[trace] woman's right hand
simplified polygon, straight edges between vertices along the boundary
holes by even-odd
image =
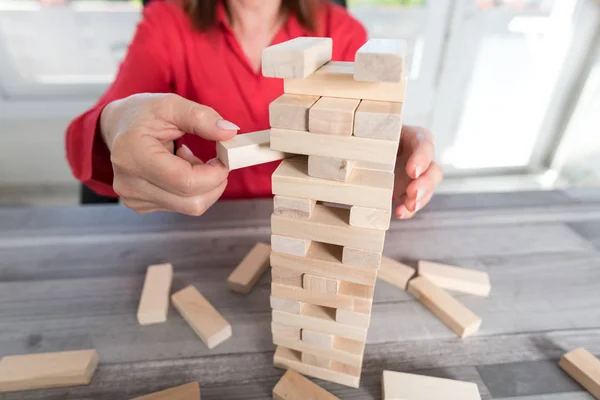
[[[194,216],[202,215],[222,194],[227,184],[228,168],[216,157],[205,164],[185,146],[181,146],[174,155],[174,141],[188,132],[209,140],[224,141],[235,136],[239,127],[223,119],[211,108],[195,103],[173,94],[137,94],[108,104],[102,112],[100,120],[101,133],[110,151],[114,174],[113,188],[126,206],[141,214],[157,211],[171,211]]]

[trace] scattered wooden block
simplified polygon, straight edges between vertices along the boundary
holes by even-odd
[[[137,318],[140,325],[146,325],[164,322],[166,321],[169,307],[169,298],[173,274],[172,264],[161,264],[159,265],[153,265],[148,267],[140,301],[138,309]]]
[[[333,348],[334,339],[334,335],[314,331],[307,329],[301,329],[301,340],[309,344],[327,349]]]
[[[353,169],[355,162],[349,160],[311,155],[308,158],[308,175],[315,178],[325,179],[339,181],[343,182],[347,181]]]
[[[489,275],[485,272],[427,261],[419,261],[418,270],[419,276],[423,276],[436,285],[442,288],[458,292],[466,293],[485,297],[489,296],[491,289]]]
[[[367,329],[370,324],[370,313],[363,313],[342,309],[336,309],[336,320],[338,323]]]
[[[349,209],[330,207],[317,204],[309,220],[303,220],[274,215],[271,218],[271,225],[273,234],[282,236],[303,238],[303,239],[327,243],[343,246],[349,246],[374,251],[382,251],[385,238],[385,231],[365,228],[353,227],[348,224],[349,214]]]
[[[228,286],[231,290],[239,293],[246,294],[250,292],[256,283],[269,266],[269,258],[271,251],[271,247],[267,244],[258,242],[242,260],[229,276],[227,280]]]
[[[398,145],[390,145],[390,141],[352,136],[326,135],[300,131],[272,128],[270,147],[278,151],[296,154],[311,155],[364,162],[387,166],[388,172],[392,172],[396,161]],[[371,170],[373,164],[366,164]]]
[[[291,78],[302,79],[312,74],[320,67],[332,59],[332,38],[300,37],[294,39],[268,47],[263,50],[261,59],[263,76],[277,78]]]
[[[405,40],[376,38],[371,38],[356,52],[354,77],[357,81],[376,82],[401,82],[405,72],[405,59],[407,47]]]
[[[273,400],[338,400],[340,399],[293,370],[287,370],[286,372],[273,389]]]
[[[289,313],[300,314],[302,309],[303,304],[299,301],[279,298],[271,296],[270,299],[270,305],[272,309],[279,311],[287,312]]]
[[[309,219],[316,203],[316,201],[311,199],[296,198],[276,195],[274,198],[274,214],[294,218],[305,219]]]
[[[376,252],[344,246],[342,254],[342,260],[343,264],[365,268],[371,268],[376,270],[380,267],[382,258],[381,252]]]
[[[198,382],[193,382],[186,384],[144,396],[133,399],[134,400],[200,400],[200,388]]]
[[[361,100],[354,99],[327,97],[322,97],[309,109],[309,131],[313,133],[338,135],[343,136],[352,136],[354,121],[354,114]]]
[[[350,326],[341,324],[335,321],[335,313],[315,312],[314,310],[316,306],[309,304],[305,304],[301,314],[297,314],[287,313],[275,310],[272,311],[272,321],[275,323],[299,328],[303,329],[307,329],[360,341],[366,341],[367,329]]]
[[[359,386],[360,376],[361,371],[359,367],[353,367],[335,361],[331,363],[331,368],[327,369],[309,365],[302,363],[301,358],[301,353],[293,350],[288,349],[282,346],[278,346],[275,352],[274,359],[274,363],[275,367],[287,369],[293,369],[305,375],[321,379],[356,388]]]
[[[406,290],[409,282],[415,275],[416,272],[414,268],[401,263],[397,261],[384,256],[382,259],[381,265],[378,274],[378,278],[386,282],[403,290]]]
[[[476,383],[467,382],[419,375],[390,371],[383,371],[382,386],[383,400],[386,400],[482,400]]]
[[[195,287],[190,285],[186,288],[172,295],[172,302],[181,315],[210,350],[231,337],[232,333],[231,326],[217,310],[198,291]]]
[[[338,295],[339,285],[339,280],[306,274],[303,274],[303,286],[304,290],[315,293],[327,294],[334,295]]]
[[[341,308],[358,312],[369,313],[372,305],[372,287],[370,292],[371,296],[360,296],[367,293],[352,292],[352,289],[347,289],[350,283],[346,282],[340,282],[340,292],[336,295],[326,295],[319,293],[310,292],[300,288],[272,283],[271,288],[271,295],[275,297],[299,301],[310,304],[333,308]]]
[[[281,268],[279,263],[272,266],[271,273],[272,279],[272,283],[301,288],[303,287],[303,273],[292,269]],[[278,254],[284,255],[284,253],[272,253],[271,258],[278,260]]]
[[[229,170],[233,170],[261,164],[283,159],[288,155],[270,148],[270,130],[264,130],[243,134],[239,134],[229,140],[216,143],[217,156]]]
[[[396,83],[380,82],[363,82],[355,80],[354,75],[355,66],[353,62],[328,62],[311,75],[303,79],[284,79],[284,92],[292,94],[317,95],[321,96],[369,100],[399,102],[404,102],[407,84],[407,80],[406,76],[402,78],[401,82]]]
[[[358,137],[384,140],[389,141],[399,141],[402,127],[403,107],[402,103],[383,102],[373,101],[363,101],[356,110],[355,117],[354,136]]]
[[[302,352],[301,355],[301,361],[305,364],[311,365],[327,369],[331,368],[331,359],[323,356],[312,353],[306,353]]]
[[[362,367],[363,355],[365,346],[364,342],[354,340],[345,338],[335,337],[332,348],[326,348],[309,343],[293,337],[280,335],[273,332],[273,341],[275,345],[282,346],[300,352],[306,352],[326,356],[334,360],[344,364],[360,368]]]
[[[477,331],[481,324],[481,319],[444,290],[433,284],[423,277],[418,277],[409,281],[407,290],[419,300],[435,315],[445,324],[462,338],[470,335]]]
[[[74,351],[6,356],[0,360],[0,393],[5,392],[85,385],[90,383],[99,361],[97,350]]]
[[[600,360],[584,348],[579,348],[563,355],[559,363],[560,367],[591,394],[596,398],[600,400]]]
[[[274,337],[278,337],[287,339],[291,340],[295,340],[299,341],[301,338],[301,328],[291,327],[273,323],[271,325],[271,331]]]
[[[269,110],[270,124],[271,128],[278,128],[304,131],[308,131],[309,110],[319,98],[319,96],[284,94],[269,104]]]
[[[303,257],[306,255],[311,243],[311,240],[301,239],[277,235],[271,235],[271,249],[275,252],[294,255]]]
[[[271,261],[273,281],[277,283],[288,284],[284,279],[290,279],[292,286],[302,287],[302,274],[305,273],[371,286],[375,285],[377,274],[375,267],[364,268],[341,264],[342,258],[342,247],[313,241],[307,253],[306,257],[301,257],[275,253],[271,253]],[[279,274],[287,274],[285,278],[278,275],[278,282],[275,281],[275,271]]]
[[[349,223],[353,226],[387,231],[389,229],[391,218],[391,201],[390,203],[390,207],[383,209],[373,208],[369,207],[351,206]]]

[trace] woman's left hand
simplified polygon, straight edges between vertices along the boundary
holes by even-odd
[[[427,205],[431,199],[435,190],[443,179],[443,173],[441,168],[434,160],[434,149],[433,136],[431,132],[423,128],[411,126],[404,126],[402,130],[396,165],[395,174],[394,194],[393,199],[395,204],[394,209],[395,218],[406,219],[411,218],[417,212]]]

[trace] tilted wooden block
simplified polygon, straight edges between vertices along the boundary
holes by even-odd
[[[305,256],[310,246],[311,242],[310,240],[289,237],[277,235],[271,235],[271,247],[272,251],[280,253],[289,254],[299,256]]]
[[[301,339],[301,328],[293,327],[272,323],[271,326],[271,331],[274,337],[283,338],[287,340],[300,341]]]
[[[85,385],[90,383],[99,361],[97,350],[82,350],[75,351],[6,356],[0,360],[0,393],[14,391]]]
[[[269,104],[269,110],[270,124],[271,128],[277,128],[308,131],[309,110],[319,98],[319,96],[284,94]]]
[[[328,349],[333,348],[334,339],[334,335],[314,331],[307,329],[302,329],[301,334],[301,340],[306,343],[316,346]]]
[[[301,314],[294,314],[273,310],[272,313],[273,322],[279,324],[317,331],[351,339],[362,341],[366,341],[367,329],[350,326],[341,324],[335,321],[335,315],[318,314],[308,310],[313,310],[315,306],[309,304],[305,304]]]
[[[384,209],[358,206],[351,206],[349,222],[352,226],[388,231],[391,219],[391,201],[390,206]]]
[[[141,325],[145,325],[164,322],[166,321],[169,307],[169,300],[173,274],[172,264],[161,264],[159,265],[153,265],[148,267],[140,301],[137,316],[138,321]]]
[[[449,290],[486,297],[490,295],[491,285],[489,275],[485,272],[427,261],[419,261],[418,270],[418,274],[426,278],[431,282],[440,287]]]
[[[279,311],[287,312],[289,313],[300,314],[302,309],[303,304],[299,301],[295,300],[284,299],[271,296],[270,299],[270,305],[272,309]]]
[[[271,149],[270,144],[270,130],[264,130],[243,134],[239,134],[229,140],[216,143],[217,156],[229,170],[233,170],[261,164],[283,159],[288,156],[282,152]]]
[[[403,103],[382,102],[374,101],[363,101],[356,110],[355,117],[354,136],[358,137],[384,140],[389,141],[399,141],[401,133],[403,112]]]
[[[356,53],[354,77],[357,81],[378,82],[401,82],[405,72],[405,59],[407,47],[406,41],[397,39],[370,38]]]
[[[317,178],[339,181],[343,182],[347,181],[354,167],[355,161],[341,159],[328,157],[316,156],[312,155],[308,157],[308,172],[309,176]]]
[[[396,161],[398,145],[384,140],[352,136],[348,137],[336,135],[328,135],[292,130],[272,128],[270,147],[275,150],[292,154],[312,155],[370,163],[366,165],[367,169],[372,169],[373,164],[380,166],[374,170],[382,170],[381,165],[387,166],[387,172],[393,172],[393,167]]]
[[[423,277],[418,277],[409,281],[408,286],[408,291],[413,295],[446,325],[462,338],[470,335],[476,332],[479,328],[481,324],[481,319],[456,299],[442,289],[433,284]]]
[[[340,281],[335,279],[321,277],[308,274],[303,274],[303,288],[307,291],[315,293],[328,294],[333,295],[337,295],[339,290],[339,285]]]
[[[294,39],[268,47],[262,51],[262,55],[261,59],[263,76],[277,78],[293,78],[302,79],[310,75],[332,58],[332,38],[308,37],[299,37]]]
[[[273,390],[273,400],[338,400],[340,399],[293,370],[288,370],[278,382]]]
[[[191,285],[172,295],[172,302],[181,315],[210,350],[231,337],[232,333],[231,326],[225,319],[198,291],[195,287]]]
[[[344,246],[343,248],[342,259],[343,264],[364,268],[368,268],[377,270],[381,264],[382,256],[381,252],[376,252]]]
[[[579,348],[563,355],[559,363],[560,367],[576,381],[581,385],[596,398],[600,400],[600,360],[584,348]]]
[[[200,388],[198,382],[192,382],[187,384],[175,387],[151,394],[133,399],[134,400],[200,400]]]
[[[305,364],[311,365],[323,368],[330,369],[332,360],[326,357],[312,353],[303,352],[301,355],[301,361]]]
[[[406,290],[409,282],[415,275],[416,271],[415,269],[411,267],[390,258],[383,256],[381,264],[378,274],[378,278],[386,282],[403,290]]]
[[[361,313],[347,310],[343,309],[336,309],[336,321],[341,324],[349,325],[362,328],[368,328],[370,324],[370,313]]]
[[[284,79],[284,92],[292,94],[302,94],[344,98],[398,102],[404,102],[407,84],[407,78],[403,77],[401,81],[397,83],[377,82],[363,82],[355,80],[354,75],[355,66],[353,62],[335,62],[331,61],[320,68],[314,73],[305,79]]]
[[[258,242],[242,260],[227,279],[228,287],[232,290],[239,293],[246,294],[250,292],[256,283],[269,266],[269,257],[271,252],[271,248],[268,244]]]
[[[354,99],[327,97],[322,97],[309,109],[309,131],[313,133],[338,135],[343,136],[352,136],[354,121],[354,114],[361,100]]]
[[[460,381],[427,376],[390,371],[383,371],[382,386],[383,400],[481,400],[477,384],[469,382]]]
[[[273,343],[278,346],[283,346],[290,349],[301,352],[306,352],[326,356],[341,363],[356,367],[361,368],[363,359],[365,344],[364,342],[339,337],[335,337],[332,348],[327,348],[303,341],[298,338],[291,337],[290,335],[286,336],[281,335],[273,331]]]
[[[377,271],[374,267],[364,268],[341,264],[342,258],[342,248],[339,246],[316,242],[312,242],[306,257],[301,257],[275,253],[271,253],[271,260],[273,283],[277,274],[277,283],[288,284],[295,286],[302,287],[302,274],[305,273],[356,283],[372,286],[376,283]],[[285,274],[285,276],[279,276],[279,274]]]
[[[273,283],[271,286],[271,295],[275,297],[293,300],[297,300],[305,303],[334,308],[341,308],[357,312],[370,313],[372,305],[372,295],[373,291],[370,287],[370,293],[362,293],[354,292],[347,287],[354,284],[346,282],[340,282],[340,293],[337,295],[326,295],[319,293],[310,292],[300,288]]]
[[[296,198],[283,196],[274,196],[274,214],[294,218],[309,219],[316,203],[316,201],[311,199]]]
[[[282,346],[278,346],[274,355],[274,363],[275,367],[289,369],[293,369],[305,375],[326,380],[348,386],[357,388],[359,385],[361,371],[359,367],[354,367],[341,363],[335,361],[331,363],[331,368],[327,369],[309,365],[302,363],[301,358],[301,353],[293,350],[288,349]]]

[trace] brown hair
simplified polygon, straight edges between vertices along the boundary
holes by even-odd
[[[217,5],[220,0],[183,0],[184,8],[194,26],[198,29],[204,31],[211,29],[215,25],[217,16]],[[291,13],[295,15],[299,23],[306,29],[314,33],[317,27],[316,16],[318,6],[323,2],[320,0],[282,0],[281,5],[281,11],[287,14]]]

